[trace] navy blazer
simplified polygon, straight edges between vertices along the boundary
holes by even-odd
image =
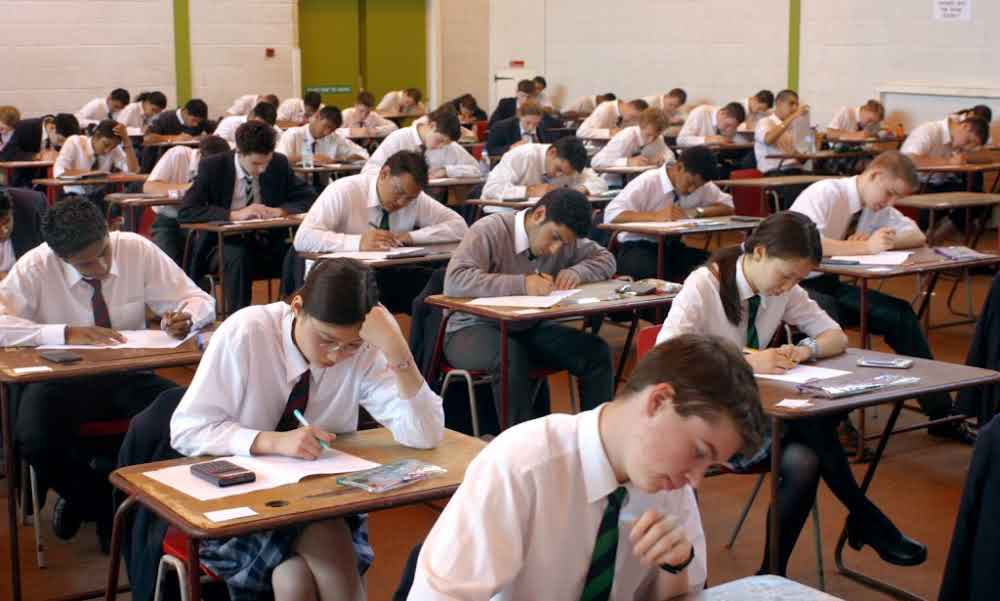
[[[497,106],[491,115],[488,124],[491,129],[496,122],[498,122],[516,116],[517,108],[517,101],[516,97],[509,97],[500,99]]]
[[[45,197],[42,193],[32,190],[7,187],[2,189],[7,191],[11,196],[12,201],[13,227],[11,235],[11,240],[15,256],[19,258],[43,242],[41,230],[41,221],[47,206]]]
[[[0,152],[0,161],[14,161],[33,160],[36,154],[41,151],[41,140],[44,117],[21,119],[16,125],[12,136],[8,143]]]

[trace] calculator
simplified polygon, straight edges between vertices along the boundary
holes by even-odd
[[[254,472],[226,460],[216,460],[212,461],[194,464],[190,466],[191,473],[196,476],[212,483],[220,487],[226,487],[255,481],[256,477]]]

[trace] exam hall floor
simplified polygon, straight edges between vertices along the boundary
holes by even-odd
[[[929,437],[923,430],[893,437],[872,486],[871,497],[905,533],[928,545],[928,561],[920,567],[900,568],[883,563],[867,546],[861,553],[846,550],[848,564],[888,579],[926,598],[936,598],[946,557],[963,484],[971,454],[971,448]],[[769,488],[764,486],[732,550],[723,546],[757,477],[731,475],[706,479],[698,490],[708,545],[709,583],[717,584],[754,574],[761,562]],[[49,568],[39,570],[35,562],[32,527],[20,527],[24,598],[33,601],[103,587],[108,559],[98,552],[92,524],[85,527],[73,541],[60,541],[51,531],[51,496],[42,516]],[[377,556],[366,580],[371,601],[389,601],[411,547],[426,536],[439,511],[425,504],[371,513],[371,539]],[[851,601],[888,598],[836,574],[833,555],[834,546],[847,513],[823,484],[819,498],[826,584],[828,592]],[[937,359],[960,363],[964,360],[975,326],[965,325],[931,331],[930,340]],[[789,578],[817,587],[812,522],[807,523],[790,563]],[[9,553],[6,518],[0,521],[0,599],[10,599]],[[557,375],[550,380],[554,411],[569,411],[566,377]],[[915,277],[887,281],[882,290],[909,300],[916,290]],[[933,306],[933,320],[950,319],[943,301],[951,282],[942,281]],[[983,275],[973,277],[974,307],[980,308],[992,279]],[[607,325],[601,333],[618,353],[625,342],[625,329]],[[193,373],[186,369],[165,370],[167,376],[185,384]],[[900,422],[911,423],[922,419],[916,412],[904,411]],[[260,282],[255,293],[256,302],[265,302],[266,289]],[[0,515],[6,515],[5,482],[0,497]],[[849,332],[852,347],[858,345],[857,331]],[[864,466],[857,465],[854,472],[860,480]],[[878,413],[884,419],[889,409],[883,406]],[[876,349],[887,350],[877,338]],[[127,592],[118,599],[131,599]],[[403,319],[404,330],[410,325]]]

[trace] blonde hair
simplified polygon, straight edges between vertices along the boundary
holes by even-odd
[[[517,114],[521,117],[526,116],[543,116],[543,108],[537,101],[531,100],[525,100],[517,110]]]
[[[915,190],[919,188],[920,184],[917,171],[914,163],[908,156],[897,151],[885,151],[876,156],[865,170],[866,172],[875,169],[879,169],[884,171],[894,178],[902,180],[911,190]]]
[[[14,127],[20,120],[20,114],[17,108],[9,105],[0,106],[0,122],[10,127]]]
[[[884,120],[885,116],[885,110],[884,105],[879,101],[874,99],[870,99],[861,107],[874,113],[878,116],[878,121]]]
[[[669,125],[669,121],[665,113],[659,109],[654,107],[650,107],[642,111],[639,116],[638,121],[640,127],[645,126],[654,126],[659,131],[664,131]]]

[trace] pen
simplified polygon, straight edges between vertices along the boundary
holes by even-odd
[[[294,416],[301,425],[307,427],[311,425],[309,423],[303,415],[300,410],[296,409],[292,412]],[[325,441],[319,440],[320,445],[325,449],[330,450],[332,449]]]

